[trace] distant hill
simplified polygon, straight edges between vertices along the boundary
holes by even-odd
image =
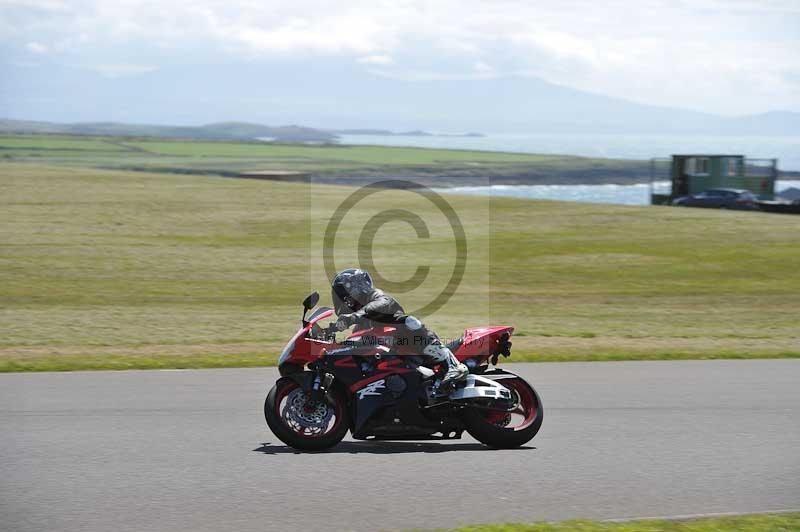
[[[629,96],[636,101],[555,84],[536,77],[510,76],[480,79],[407,80],[365,71],[362,64],[328,59],[316,61],[308,59],[270,63],[268,68],[254,68],[250,61],[213,63],[213,76],[209,76],[209,67],[190,64],[166,67],[138,76],[111,78],[63,65],[49,65],[46,71],[13,67],[13,75],[5,75],[1,81],[0,116],[22,120],[31,118],[68,123],[110,119],[122,124],[206,123],[210,125],[190,128],[123,127],[123,132],[208,138],[232,138],[273,137],[283,140],[325,141],[339,132],[388,135],[397,132],[477,131],[491,134],[646,135],[720,135],[743,136],[800,135],[800,113],[782,110],[746,116],[724,116],[687,109],[642,104],[649,98],[632,84]],[[120,127],[114,124],[73,124],[74,131],[110,132]],[[311,124],[314,130],[294,127],[274,128],[257,124]],[[233,124],[219,122],[223,120],[236,120]]]
[[[458,133],[433,133],[421,130],[403,131],[399,132],[383,129],[367,129],[331,129],[325,131],[337,135],[358,135],[381,136],[409,136],[432,137],[482,137],[486,135],[476,132]]]
[[[258,138],[270,138],[278,141],[293,142],[332,142],[336,140],[336,135],[325,131],[293,125],[276,127],[242,122],[225,122],[194,126],[145,125],[108,122],[74,123],[63,124],[50,122],[11,120],[2,119],[0,123],[0,133],[38,133],[123,136],[175,138],[212,140],[252,140]]]

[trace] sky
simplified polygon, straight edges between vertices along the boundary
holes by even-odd
[[[682,108],[724,115],[739,115],[778,110],[800,111],[800,0],[574,0],[540,1],[407,0],[334,2],[315,0],[274,1],[270,0],[0,0],[0,117],[79,121],[122,118],[142,122],[162,118],[178,123],[197,123],[210,118],[244,119],[252,109],[277,104],[283,93],[270,93],[269,75],[320,88],[307,105],[330,108],[337,105],[335,98],[326,98],[324,85],[354,86],[369,78],[425,85],[433,81],[500,80],[508,77],[537,79],[575,89],[650,105]],[[247,86],[241,72],[261,72],[258,90]],[[181,107],[171,104],[185,96],[195,103]],[[240,80],[239,85],[220,83],[220,78]],[[102,105],[91,105],[94,94]]]

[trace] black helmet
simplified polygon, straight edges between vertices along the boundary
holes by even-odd
[[[341,314],[354,312],[362,307],[373,290],[373,285],[372,280],[368,272],[355,268],[349,268],[338,273],[334,278],[331,285],[331,293],[334,306],[337,315]]]

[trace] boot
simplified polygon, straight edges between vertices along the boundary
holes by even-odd
[[[448,348],[449,355],[446,360],[447,368],[445,375],[441,379],[440,386],[445,387],[460,381],[466,378],[469,372],[469,371],[466,365],[458,361],[452,352],[451,353]]]
[[[424,354],[428,355],[436,362],[445,364],[447,368],[445,373],[438,383],[437,388],[442,388],[466,378],[469,372],[466,366],[458,361],[452,352],[445,346],[437,342],[429,345],[423,350]]]

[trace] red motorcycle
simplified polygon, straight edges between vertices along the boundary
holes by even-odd
[[[447,344],[459,360],[468,366],[470,373],[466,379],[445,390],[440,389],[437,370],[426,367],[418,349],[401,341],[398,326],[379,324],[370,329],[355,330],[345,341],[337,342],[335,322],[324,328],[319,322],[333,317],[334,310],[324,307],[318,308],[306,319],[307,312],[318,304],[319,294],[315,291],[304,300],[302,326],[285,347],[279,359],[280,377],[267,396],[264,407],[267,424],[279,439],[293,448],[310,451],[322,450],[336,445],[350,429],[353,438],[363,440],[414,440],[459,439],[464,430],[486,445],[499,448],[518,447],[530,441],[540,429],[544,417],[541,400],[533,387],[521,377],[496,367],[499,356],[510,356],[512,326],[492,326],[467,329],[461,338]]]

